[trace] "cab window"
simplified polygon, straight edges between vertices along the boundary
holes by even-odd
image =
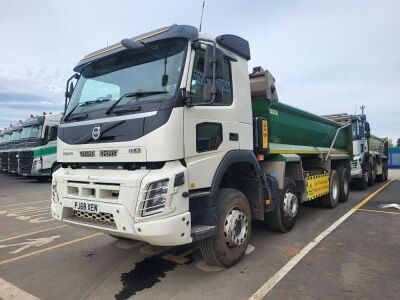
[[[191,92],[193,93],[192,98],[193,104],[201,103],[210,99],[204,99],[203,93],[203,89],[206,82],[211,83],[211,79],[205,79],[204,74],[205,51],[201,50],[196,50],[193,66],[193,71],[191,81]],[[230,61],[224,58],[223,76],[223,80],[217,80],[216,83],[218,87],[221,92],[217,98],[212,105],[218,106],[225,105],[227,106],[232,104],[232,91],[231,68]]]

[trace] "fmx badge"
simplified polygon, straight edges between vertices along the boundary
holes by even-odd
[[[101,130],[100,126],[95,126],[92,130],[92,136],[93,140],[98,140],[100,138],[101,134]]]

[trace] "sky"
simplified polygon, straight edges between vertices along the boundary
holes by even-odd
[[[367,117],[374,135],[391,138],[395,142],[400,135],[400,0],[337,0],[333,1],[281,0],[226,1],[208,0],[205,5],[202,31],[214,35],[229,33],[241,36],[249,41],[252,58],[249,62],[249,73],[255,65],[271,71],[275,78],[280,101],[316,114],[349,113],[360,113],[360,106],[365,104]],[[65,84],[75,65],[84,55],[126,38],[175,23],[198,26],[201,13],[202,0],[179,1],[87,0],[52,1],[0,0],[0,128],[27,118],[31,113],[58,112],[63,110]]]

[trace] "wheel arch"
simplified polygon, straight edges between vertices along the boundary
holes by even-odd
[[[226,154],[221,161],[214,175],[212,182],[210,195],[213,200],[215,206],[219,188],[234,188],[239,190],[245,194],[248,200],[252,212],[252,216],[254,219],[261,220],[264,218],[264,213],[265,207],[264,200],[269,197],[262,187],[268,184],[264,181],[261,173],[261,169],[254,153],[249,150],[233,150]]]

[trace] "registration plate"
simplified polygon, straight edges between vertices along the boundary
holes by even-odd
[[[82,212],[97,213],[99,212],[99,208],[98,204],[90,203],[89,202],[75,201],[74,204],[74,210],[77,210]]]

